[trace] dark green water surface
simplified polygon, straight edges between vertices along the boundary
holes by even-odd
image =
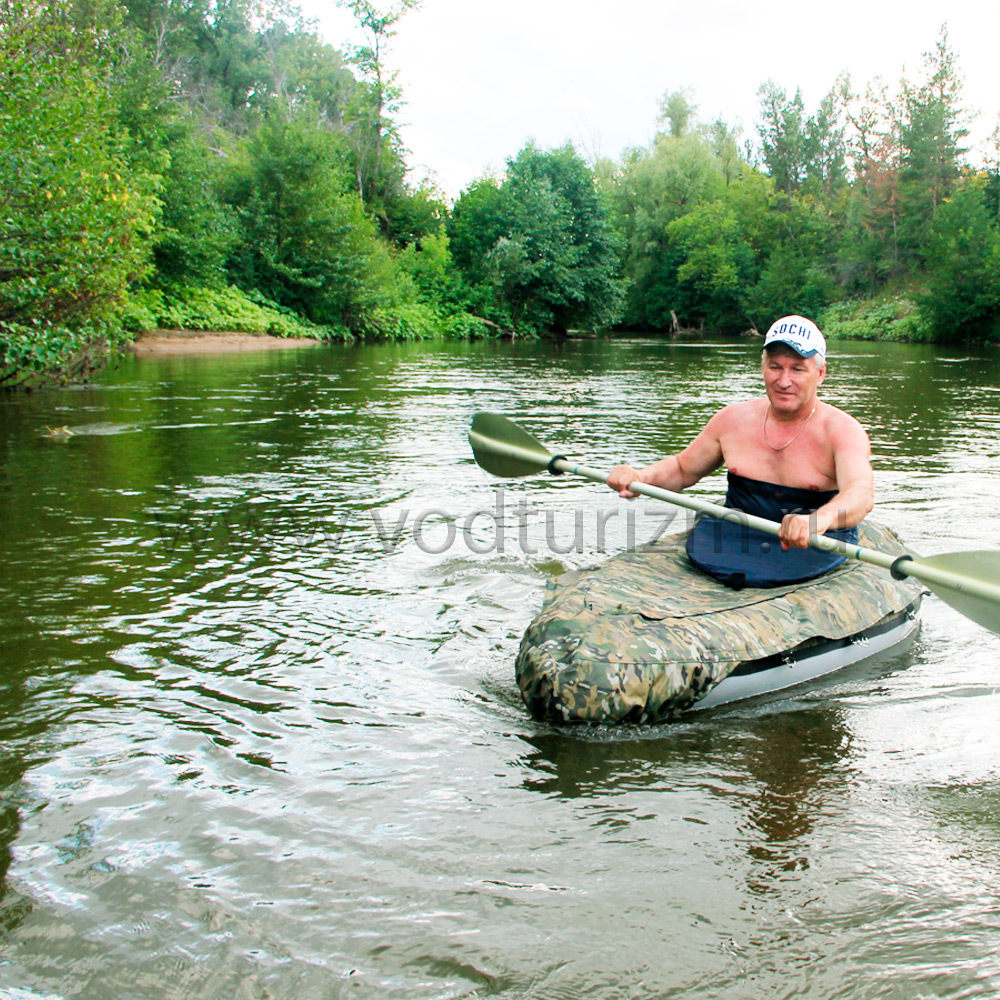
[[[567,477],[493,481],[474,464],[464,435],[476,409],[503,411],[552,447],[598,465],[648,462],[683,445],[717,407],[759,391],[758,343],[678,344],[641,339],[574,343],[328,348],[204,357],[130,357],[93,386],[0,399],[0,999],[299,1000],[484,997],[583,1000],[687,998],[996,998],[1000,986],[1000,640],[929,597],[913,644],[800,689],[658,726],[562,730],[530,719],[513,682],[513,657],[549,575],[683,526],[686,515],[644,500],[627,506],[599,486]],[[838,344],[823,395],[861,418],[872,434],[879,517],[921,554],[1000,546],[1000,363],[991,356],[917,347]],[[713,477],[695,492],[716,499],[722,480]]]

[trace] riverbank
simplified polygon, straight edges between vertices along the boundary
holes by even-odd
[[[208,331],[157,329],[142,334],[128,347],[134,354],[183,354],[222,353],[298,348],[321,344],[319,339],[280,337],[271,335],[229,331]]]

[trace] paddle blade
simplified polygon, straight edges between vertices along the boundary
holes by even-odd
[[[915,560],[915,567],[927,567],[953,575],[956,579],[955,583],[939,581],[922,576],[919,569],[911,574],[923,581],[932,592],[961,613],[993,632],[1000,634],[1000,552],[988,551],[971,551],[942,554]]]
[[[494,475],[506,477],[517,477],[536,473],[546,469],[552,456],[542,444],[515,424],[498,414],[481,411],[474,416],[469,434],[469,438],[476,461],[484,470]]]

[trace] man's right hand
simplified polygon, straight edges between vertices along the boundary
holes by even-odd
[[[609,474],[606,481],[608,486],[623,498],[630,499],[636,498],[639,494],[628,489],[629,484],[636,481],[643,482],[642,477],[638,471],[629,465],[620,465],[614,467]]]

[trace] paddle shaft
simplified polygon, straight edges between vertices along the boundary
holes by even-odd
[[[808,540],[809,547],[844,555],[889,571],[899,578],[910,576],[932,585],[937,585],[1000,603],[1000,586],[940,568],[921,564],[906,556],[894,556],[819,534],[811,534]],[[744,525],[774,536],[780,534],[780,523],[671,491],[636,481],[627,486],[630,491],[725,520]],[[578,464],[559,456],[551,457],[548,462],[536,451],[507,442],[500,443],[471,432],[470,437],[475,445],[477,439],[494,451],[543,469],[572,473],[599,483],[606,483],[607,474],[597,469]]]

